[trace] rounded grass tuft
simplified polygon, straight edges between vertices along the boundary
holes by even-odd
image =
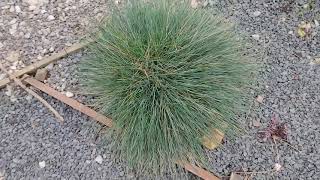
[[[256,68],[244,54],[243,48],[244,44],[239,36],[225,19],[215,16],[203,10],[192,9],[186,2],[163,0],[146,1],[138,0],[133,3],[129,3],[122,9],[113,12],[110,18],[104,21],[94,37],[94,42],[89,47],[89,57],[81,62],[81,73],[85,89],[96,96],[97,107],[106,114],[111,115],[114,121],[114,136],[116,140],[116,150],[129,166],[136,169],[140,172],[160,174],[164,169],[174,171],[176,162],[187,162],[205,166],[206,158],[201,142],[203,137],[209,135],[212,129],[218,129],[228,136],[236,136],[240,129],[237,118],[245,106],[247,97],[247,90],[252,80],[252,75]]]

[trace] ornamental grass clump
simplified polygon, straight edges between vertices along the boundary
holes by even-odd
[[[208,136],[213,129],[217,129],[228,136],[238,135],[239,129],[237,118],[244,106],[248,88],[254,68],[245,56],[242,50],[244,44],[226,21],[203,10],[192,9],[187,2],[167,0],[139,1],[129,2],[126,6],[116,11],[100,25],[97,33],[93,37],[94,42],[90,44],[88,58],[82,62],[81,71],[84,86],[90,93],[95,95],[97,108],[107,115],[111,116],[114,122],[115,151],[119,153],[120,157],[139,172],[160,174],[163,170],[175,171],[175,162],[185,162],[205,165],[206,159],[202,144],[203,137]]]

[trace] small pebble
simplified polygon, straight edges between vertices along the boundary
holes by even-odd
[[[275,171],[280,171],[282,167],[279,163],[276,163],[274,166]]]
[[[50,21],[54,20],[56,18],[52,15],[49,15],[47,19]]]
[[[11,96],[10,99],[10,101],[14,103],[17,102],[18,99],[14,96]]]
[[[27,39],[28,39],[32,36],[31,35],[29,32],[27,33],[23,36]]]
[[[4,79],[6,76],[6,74],[0,74],[0,80]]]
[[[316,20],[314,20],[315,27],[318,27],[319,26],[319,22]]]
[[[29,102],[31,101],[33,96],[32,95],[28,95],[24,98]]]
[[[8,96],[12,96],[12,91],[13,93],[12,86],[8,85],[6,86],[6,90],[5,94]]]
[[[10,51],[7,55],[7,57],[5,59],[11,62],[15,62],[19,60],[20,56],[20,55],[18,51]]]
[[[258,41],[260,38],[261,37],[257,34],[253,34],[255,35],[252,35],[252,38]]]
[[[70,98],[74,96],[75,95],[71,92],[67,91],[66,94],[66,96]]]
[[[11,7],[8,5],[4,6],[0,9],[6,10],[4,9],[9,9]]]
[[[29,11],[33,11],[37,9],[37,7],[33,5],[32,5],[28,7]]]
[[[260,121],[255,119],[252,121],[254,127],[260,127],[261,125]]]
[[[13,35],[16,33],[16,29],[11,28],[10,30],[9,28],[9,32],[12,36]]]
[[[40,168],[44,168],[46,165],[45,161],[41,161],[40,163],[39,161],[39,166]]]
[[[253,16],[256,17],[260,16],[261,14],[261,12],[259,11],[255,11],[254,13],[253,11]]]
[[[47,70],[52,70],[53,68],[53,64],[52,63],[47,66],[46,67]]]
[[[103,160],[102,156],[98,155],[95,159],[96,162],[100,164],[102,164]]]
[[[198,6],[199,5],[197,0],[191,0],[191,7],[194,9],[196,9]]]
[[[21,13],[21,9],[20,6],[15,6],[15,9],[16,13]]]
[[[260,103],[263,103],[264,98],[262,97],[264,96],[259,96],[261,95],[257,96],[256,101]]]
[[[54,52],[54,48],[52,46],[49,50],[49,52]]]
[[[11,6],[9,10],[9,12],[13,13],[15,11],[15,7],[13,6]]]

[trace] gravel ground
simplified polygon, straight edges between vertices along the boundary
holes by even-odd
[[[319,89],[320,70],[319,66],[320,50],[319,39],[320,5],[319,1],[309,1],[312,6],[306,7],[307,1],[293,1],[294,3],[261,0],[253,2],[248,0],[226,1],[219,1],[211,0],[205,3],[207,9],[217,9],[222,12],[224,16],[237,23],[239,31],[245,33],[254,46],[250,51],[256,59],[264,64],[260,74],[257,87],[253,92],[253,98],[258,95],[264,98],[262,103],[253,102],[247,119],[242,122],[247,129],[248,134],[238,138],[233,142],[227,139],[222,148],[208,152],[210,163],[210,170],[221,176],[227,176],[234,171],[269,171],[265,173],[254,174],[253,179],[317,179],[320,175],[320,145],[319,121],[320,113],[317,109],[320,103]],[[100,134],[107,130],[87,117],[44,94],[41,95],[56,108],[66,121],[63,125],[58,123],[47,109],[20,89],[10,87],[0,91],[1,102],[0,107],[0,178],[7,179],[129,179],[133,177],[133,173],[125,173],[121,164],[111,155],[110,147],[101,144]],[[86,31],[90,20],[100,18],[108,12],[109,3],[105,1],[81,0],[77,3],[71,0],[64,1],[24,0],[17,2],[0,2],[0,59],[13,71],[42,58],[66,46],[79,41]],[[50,76],[46,83],[62,92],[72,92],[75,98],[83,102],[89,103],[90,99],[86,98],[79,93],[78,80],[76,74],[77,63],[86,52],[80,52],[63,59],[53,66],[49,66]],[[267,127],[274,113],[280,121],[286,123],[288,127],[288,142],[299,151],[285,143],[277,142],[277,149],[272,141],[264,142],[258,137],[257,133]],[[311,28],[310,37],[305,38],[298,37],[297,28],[302,21],[311,22]],[[277,162],[283,168],[278,172],[271,172]]]
[[[262,105],[254,101],[249,117],[244,123],[249,133],[233,142],[227,141],[224,147],[208,153],[213,171],[221,175],[227,176],[231,171],[271,171],[277,162],[282,167],[279,173],[269,172],[252,175],[256,179],[318,179],[320,175],[320,158],[319,109],[320,102],[319,89],[320,67],[314,63],[320,56],[320,29],[314,20],[320,21],[320,1],[311,1],[315,7],[311,9],[305,5],[309,1],[291,1],[295,3],[276,1],[240,1],[232,3],[228,1],[214,5],[228,17],[239,24],[239,30],[249,35],[254,46],[262,55],[258,57],[258,61],[263,61],[267,67],[263,67],[259,77],[256,94],[264,97]],[[278,143],[276,149],[274,142],[263,142],[258,136],[258,131],[264,130],[270,122],[273,114],[277,116],[278,121],[287,124],[288,130],[288,141],[294,146],[301,150],[297,151],[286,143]],[[311,37],[304,39],[300,38],[297,33],[297,28],[302,21],[311,22]]]

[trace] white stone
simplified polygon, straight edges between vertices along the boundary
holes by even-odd
[[[18,23],[14,23],[16,24],[12,24],[11,29],[12,29],[16,30],[18,26]]]
[[[261,12],[259,11],[255,11],[255,13],[254,11],[252,15],[255,17],[257,17],[261,15]]]
[[[4,9],[9,9],[11,7],[8,5],[4,6],[0,9],[6,10]]]
[[[52,70],[53,68],[53,64],[52,63],[47,66],[46,67],[47,70]]]
[[[31,35],[29,32],[27,33],[23,36],[27,39],[28,39],[32,36]]]
[[[318,27],[319,26],[319,22],[316,20],[314,20],[315,27]]]
[[[12,66],[17,66],[19,62],[20,61],[16,61],[12,63]]]
[[[293,31],[289,31],[288,34],[293,35],[295,33]]]
[[[275,171],[280,171],[282,167],[279,163],[276,163],[274,166]]]
[[[54,20],[56,18],[52,15],[49,15],[47,19],[50,21]]]
[[[19,52],[15,51],[12,51],[8,53],[6,58],[5,59],[11,62],[15,62],[19,60],[20,55]]]
[[[23,21],[19,23],[19,27],[25,26],[27,24],[25,23],[27,22]]]
[[[49,52],[53,52],[54,50],[54,48],[52,46],[49,50]]]
[[[40,168],[44,168],[46,165],[45,161],[41,161],[40,163],[39,161],[39,166]]]
[[[11,6],[9,10],[9,12],[13,13],[15,11],[15,7],[13,6]]]
[[[47,1],[49,0],[23,0],[23,2],[27,3],[31,6],[38,6],[39,7],[45,3],[49,2]]]
[[[12,36],[13,35],[18,31],[16,29],[12,28],[10,30],[9,28],[9,32]]]
[[[258,41],[260,38],[261,37],[257,34],[253,34],[255,35],[252,35],[252,38]]]
[[[12,86],[8,85],[6,87],[6,92],[4,93],[8,96],[12,96],[12,92],[13,92]]]
[[[32,95],[28,95],[24,98],[28,101],[31,101],[33,97]]]
[[[100,164],[102,164],[103,160],[102,156],[100,155],[98,155],[95,159],[96,162]]]
[[[10,101],[14,103],[15,101],[16,103],[18,99],[14,96],[11,96],[10,99]]]
[[[66,96],[70,98],[74,96],[75,95],[71,92],[67,91],[66,94]]]
[[[4,79],[6,76],[6,74],[0,74],[0,80]]]
[[[4,46],[2,42],[0,42],[0,48],[1,50]]]
[[[256,99],[257,102],[262,103],[263,103],[264,97],[260,95],[258,95]]]
[[[28,11],[33,11],[37,9],[37,6],[32,5],[31,6],[30,5],[28,9],[30,10]]]
[[[9,25],[12,25],[16,23],[17,21],[17,19],[15,18],[13,19],[9,22]]]
[[[62,91],[65,90],[65,89],[67,85],[65,81],[61,86],[61,89]]]
[[[20,6],[15,6],[15,9],[16,13],[21,13],[21,9]]]

